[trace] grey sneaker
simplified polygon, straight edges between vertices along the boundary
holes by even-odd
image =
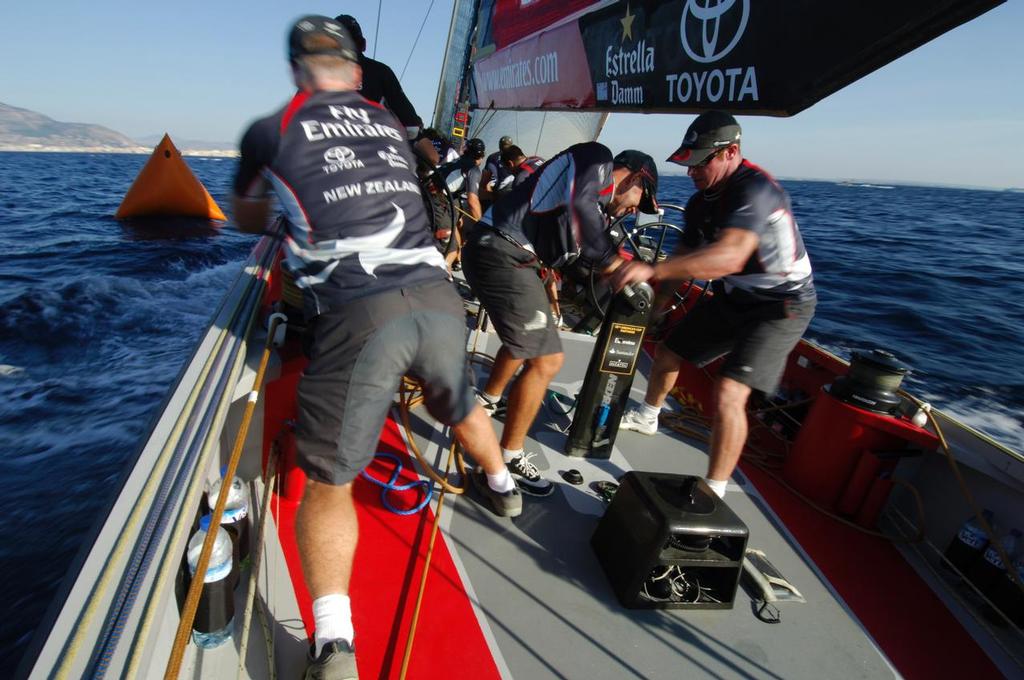
[[[524,453],[505,464],[522,492],[536,496],[548,496],[554,489],[552,482],[541,477],[538,468],[530,460],[536,453]]]
[[[644,415],[637,409],[629,409],[620,420],[619,429],[633,431],[648,435],[653,435],[657,433],[658,427],[658,420],[657,416],[650,418]]]
[[[482,407],[488,416],[502,418],[504,417],[507,409],[507,399],[503,398],[496,402],[489,401],[481,393],[477,393],[476,396],[477,401]]]
[[[313,660],[312,656],[315,646],[311,645],[309,653],[310,662],[305,673],[305,680],[358,680],[358,675],[354,650],[349,642],[342,640],[335,640],[326,644],[318,658]]]
[[[470,473],[471,480],[479,493],[487,500],[492,509],[498,516],[511,518],[519,516],[522,511],[522,495],[517,487],[507,492],[501,493],[495,491],[490,487],[485,473],[482,468],[477,468]]]

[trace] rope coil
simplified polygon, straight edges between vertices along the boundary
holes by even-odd
[[[395,484],[400,478],[403,468],[402,460],[396,455],[385,452],[377,452],[374,456],[374,460],[382,458],[393,462],[395,467],[389,479],[385,482],[370,475],[366,469],[362,470],[361,477],[375,485],[381,487],[381,501],[385,508],[398,515],[406,516],[418,513],[428,505],[433,495],[433,485],[426,480],[419,479],[403,484]],[[389,492],[396,492],[405,491],[417,488],[422,489],[423,499],[411,509],[402,509],[395,506],[389,501]]]

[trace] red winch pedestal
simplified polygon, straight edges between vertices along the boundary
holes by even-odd
[[[854,518],[861,525],[872,526],[885,501],[892,484],[890,475],[899,457],[935,450],[939,441],[933,434],[904,418],[866,410],[840,400],[831,395],[826,388],[822,389],[804,421],[783,467],[783,476],[791,486],[806,497],[828,509],[836,510]]]

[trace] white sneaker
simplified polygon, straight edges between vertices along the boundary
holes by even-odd
[[[477,402],[481,405],[488,416],[493,417],[503,418],[507,409],[507,400],[503,398],[496,402],[492,402],[485,398],[479,391],[476,395]]]
[[[644,415],[637,409],[629,409],[620,420],[619,429],[633,431],[648,435],[653,435],[657,433],[658,429],[658,420],[657,416],[650,418]]]
[[[506,464],[519,489],[524,493],[536,496],[545,496],[551,494],[554,488],[552,482],[542,477],[536,465],[529,460],[537,454],[533,453],[525,453],[518,456]]]

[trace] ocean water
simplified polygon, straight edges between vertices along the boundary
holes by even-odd
[[[111,217],[146,158],[126,155],[0,153],[0,418],[0,669],[13,668],[89,529],[108,504],[122,470],[256,239],[228,227],[213,228],[122,224]],[[822,182],[785,181],[814,266],[820,302],[807,337],[844,356],[856,349],[889,348],[914,369],[908,386],[932,403],[1019,451],[1024,445],[1024,194],[921,187],[853,186]],[[188,159],[189,165],[226,209],[234,159]],[[686,177],[663,177],[660,200],[682,205],[693,189]]]

